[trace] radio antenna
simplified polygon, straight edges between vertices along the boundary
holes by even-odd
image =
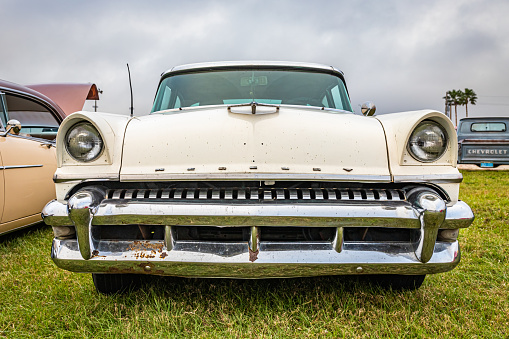
[[[128,74],[129,78],[130,92],[131,103],[130,110],[130,116],[133,117],[133,93],[132,88],[131,77],[130,73],[129,64],[127,63]]]

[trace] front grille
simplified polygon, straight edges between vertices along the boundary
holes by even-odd
[[[250,227],[207,227],[203,226],[199,227],[193,226],[173,226],[175,241],[204,241],[227,242],[235,242],[248,241],[250,233]]]
[[[150,200],[154,199],[167,200],[236,200],[275,201],[295,200],[314,201],[333,201],[337,200],[358,201],[401,201],[406,200],[405,192],[400,189],[367,189],[345,188],[250,188],[181,188],[159,189],[111,189],[107,191],[107,199],[144,200]]]
[[[250,235],[250,227],[221,227],[199,226],[173,226],[175,241],[205,241],[222,243],[233,242],[248,242]],[[295,242],[324,241],[331,242],[335,235],[336,227],[259,227],[259,241],[264,242]],[[417,242],[421,230],[415,229],[368,227],[356,228],[352,227],[344,227],[344,242]],[[99,240],[164,240],[164,226],[156,225],[102,225],[93,227],[93,236]]]
[[[172,226],[175,241],[203,241],[223,243],[232,242],[247,242],[250,237],[250,227],[221,227],[199,226]],[[332,241],[336,231],[335,227],[259,227],[260,241],[279,242],[327,241]],[[95,239],[102,240],[164,240],[164,226],[156,225],[102,225],[98,226],[93,226],[93,233]]]
[[[336,228],[330,227],[259,227],[259,242],[303,242],[324,241],[331,242],[336,232]],[[248,241],[250,236],[250,231],[249,227],[225,227],[181,226],[174,226],[174,231],[175,241],[200,241],[221,242]]]

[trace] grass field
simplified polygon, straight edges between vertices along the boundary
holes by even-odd
[[[200,337],[207,338],[238,337],[333,337],[366,338],[392,337],[413,338],[418,337],[437,338],[503,338],[509,335],[509,172],[463,172],[464,178],[461,190],[461,199],[469,203],[476,214],[476,220],[470,228],[461,230],[462,260],[459,266],[451,272],[428,276],[420,289],[413,292],[396,292],[372,286],[364,281],[346,277],[334,277],[248,281],[234,280],[155,278],[149,281],[146,289],[113,297],[100,295],[95,292],[90,275],[72,273],[56,268],[48,255],[53,234],[50,228],[42,225],[28,230],[0,237],[0,337],[48,337],[67,338],[71,337],[98,338]]]

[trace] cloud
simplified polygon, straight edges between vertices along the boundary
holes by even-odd
[[[509,4],[502,0],[494,1],[475,0],[410,2],[398,0],[378,1],[280,1],[252,0],[240,2],[224,1],[93,1],[81,2],[59,1],[2,1],[1,6],[5,14],[0,24],[3,34],[4,51],[0,55],[0,78],[24,84],[46,82],[95,82],[104,92],[99,105],[100,110],[126,114],[130,105],[126,63],[131,65],[136,115],[149,112],[161,72],[179,64],[208,61],[262,59],[316,62],[335,66],[345,71],[354,108],[368,98],[376,103],[380,113],[427,108],[443,110],[443,97],[447,89],[471,87],[479,94],[479,105],[468,110],[473,114],[504,114],[505,106],[490,106],[488,95],[505,95],[509,75],[505,65],[509,55],[509,46],[505,43],[509,28],[505,15],[509,10]]]

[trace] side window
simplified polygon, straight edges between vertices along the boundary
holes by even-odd
[[[59,123],[50,111],[44,106],[37,102],[31,100],[27,98],[11,94],[5,94],[7,111],[6,120],[15,119],[21,122],[22,128],[21,133],[36,137],[43,138],[51,140],[55,138],[57,134]]]

